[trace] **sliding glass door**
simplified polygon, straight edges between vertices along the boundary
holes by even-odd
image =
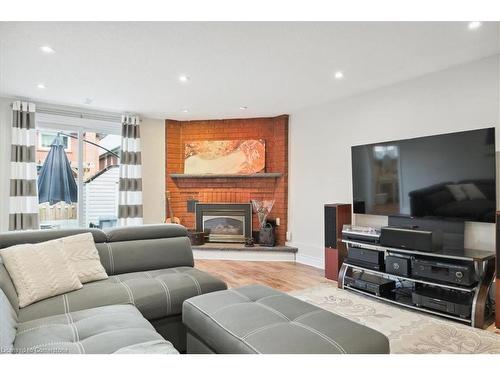
[[[103,227],[115,226],[117,222],[120,141],[119,126],[98,128],[93,123],[89,127],[46,121],[37,124],[37,136],[36,159],[38,171],[40,224],[42,229],[54,228]]]

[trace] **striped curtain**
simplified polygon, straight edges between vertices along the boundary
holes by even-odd
[[[37,181],[37,171],[35,161],[36,150],[35,147],[36,136],[35,125],[35,105],[31,103],[16,101],[13,106],[11,145],[10,199],[9,202],[9,230],[16,230],[39,229]]]
[[[140,139],[140,119],[136,116],[123,115],[122,118],[122,135],[120,168],[119,189],[118,222],[120,226],[131,225],[141,225],[143,221],[142,188],[141,154]]]

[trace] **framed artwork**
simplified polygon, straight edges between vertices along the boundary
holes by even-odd
[[[184,174],[253,174],[265,171],[265,141],[261,139],[257,140],[232,140],[210,141],[197,141],[185,143]]]

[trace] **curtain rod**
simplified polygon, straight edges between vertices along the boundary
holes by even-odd
[[[71,117],[94,120],[113,122],[121,123],[121,118],[122,114],[113,112],[87,111],[81,108],[76,108],[72,109],[67,107],[47,104],[48,103],[38,103],[34,101],[36,108],[36,112],[45,114]],[[10,98],[14,100],[25,101],[31,101],[28,99]],[[12,108],[12,103],[10,105]]]

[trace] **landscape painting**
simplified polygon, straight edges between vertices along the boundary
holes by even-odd
[[[232,140],[210,141],[199,141],[189,142],[185,144],[184,174],[253,174],[265,171],[265,141],[261,139],[257,140]]]

